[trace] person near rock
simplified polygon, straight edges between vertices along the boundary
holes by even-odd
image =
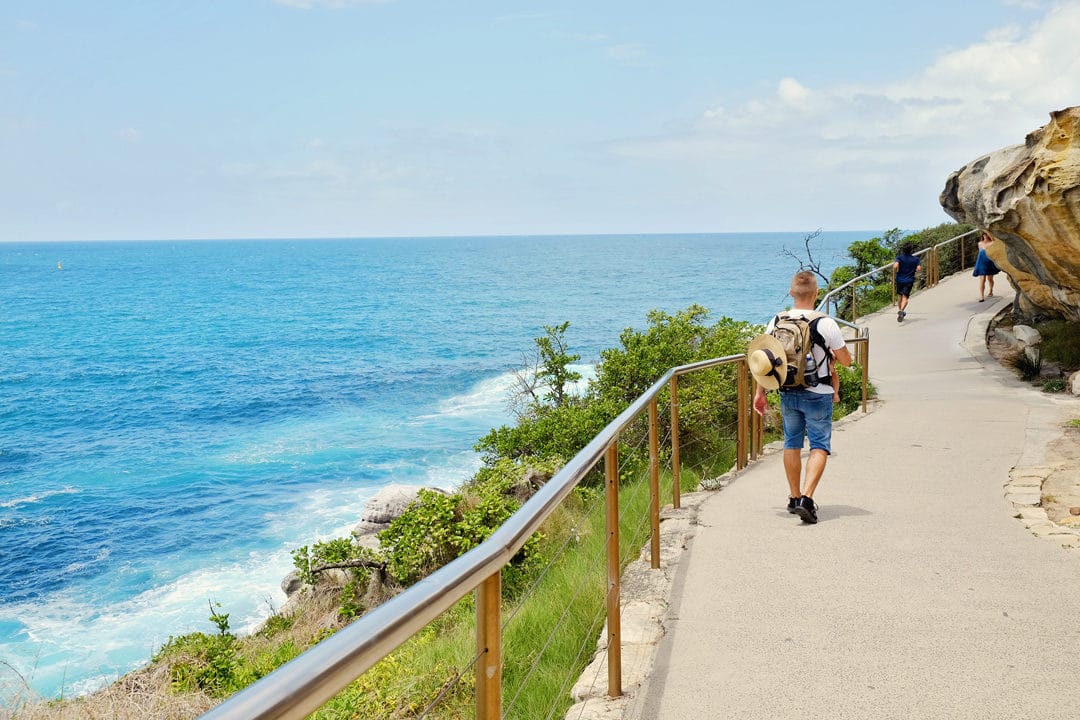
[[[829,384],[822,382],[813,387],[782,389],[780,394],[784,440],[784,469],[789,488],[788,511],[799,516],[806,523],[817,523],[817,508],[813,496],[825,469],[827,459],[831,452],[831,441],[834,388]],[[782,366],[777,373],[767,350],[751,348],[748,357],[751,372],[757,382],[753,406],[758,415],[764,415],[767,407],[766,391],[780,388],[779,377],[786,376],[786,357],[779,342],[765,334],[780,349],[779,356]],[[829,354],[833,362],[850,367],[852,358],[838,324],[833,318],[824,315],[816,326],[823,345],[815,341],[811,351],[819,373],[831,369]],[[793,310],[785,311],[788,316],[798,316],[801,310],[807,318],[813,312],[818,290],[817,278],[811,271],[800,271],[793,276],[789,293],[794,301]],[[810,451],[803,482],[802,451],[805,438],[809,439]],[[774,357],[777,353],[774,347],[771,352]]]
[[[906,316],[906,310],[914,284],[916,273],[922,270],[921,262],[914,254],[914,243],[906,242],[901,246],[900,253],[896,258],[893,267],[895,274],[895,285],[898,298],[897,322],[902,322]]]
[[[978,246],[978,253],[972,275],[979,278],[980,303],[984,301],[986,297],[993,297],[994,277],[1000,270],[987,254],[987,249],[995,242],[993,237],[987,232],[983,230]],[[990,291],[986,292],[987,283]]]

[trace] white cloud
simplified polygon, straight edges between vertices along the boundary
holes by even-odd
[[[810,91],[796,80],[792,78],[784,78],[779,82],[778,93],[780,99],[789,105],[796,106],[802,105],[809,99],[811,95]]]
[[[877,186],[891,193],[918,193],[934,200],[948,173],[969,161],[1001,147],[1021,143],[1027,133],[1046,123],[1050,111],[1080,104],[1080,2],[1051,8],[1037,23],[1025,28],[1004,28],[967,47],[943,53],[920,72],[901,81],[879,85],[808,87],[793,76],[780,79],[773,94],[756,98],[739,105],[710,107],[682,128],[660,137],[630,139],[611,146],[612,155],[633,161],[676,166],[704,183],[731,183],[724,173],[742,167],[744,185],[770,183],[778,194],[802,189],[808,182],[824,183],[837,195],[860,195]]]

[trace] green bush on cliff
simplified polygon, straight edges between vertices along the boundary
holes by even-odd
[[[238,638],[229,631],[228,613],[221,613],[212,603],[210,618],[220,629],[217,635],[209,635],[199,632],[177,637],[171,637],[153,658],[154,662],[169,661],[172,685],[179,692],[204,692],[211,697],[225,697],[255,680],[250,672],[241,672],[242,664],[239,657],[240,644]]]
[[[484,469],[458,492],[448,494],[422,489],[416,502],[379,534],[390,576],[402,586],[408,586],[483,542],[519,508],[526,493],[515,494],[529,471],[538,472],[549,478],[554,472],[552,463],[519,464],[512,461],[502,461]],[[533,536],[504,569],[503,580],[504,592],[513,595],[534,569],[542,565],[539,536]]]
[[[695,304],[673,315],[656,309],[648,314],[646,330],[626,329],[620,334],[620,346],[602,351],[595,377],[581,396],[560,395],[561,401],[555,402],[552,395],[526,403],[515,425],[495,428],[475,445],[488,466],[503,460],[571,458],[615,417],[672,367],[743,352],[750,338],[761,331],[761,326],[724,317],[710,325],[708,310]],[[708,454],[714,450],[709,441],[727,434],[738,410],[733,389],[736,370],[733,365],[680,378],[680,433],[687,447]],[[627,466],[638,467],[645,458],[631,449],[640,448],[647,429],[643,421],[628,428],[623,438],[630,454],[625,459]],[[567,353],[564,337],[568,324],[553,327],[559,340],[555,345]],[[661,422],[668,422],[668,408],[662,403]],[[565,360],[559,352],[548,358],[557,362]],[[598,473],[590,482],[600,482]]]

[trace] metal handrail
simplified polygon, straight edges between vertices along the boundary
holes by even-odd
[[[891,262],[861,275],[826,293],[818,304],[817,309],[823,312],[828,312],[829,303],[843,291],[854,286],[858,283],[891,267],[893,263]],[[943,246],[979,232],[977,228],[918,251],[914,254],[917,258],[931,252],[935,253]]]
[[[477,590],[478,626],[482,617],[484,629],[478,629],[478,644],[487,655],[482,669],[488,674],[500,675],[498,623],[499,573],[552,513],[603,457],[605,461],[609,509],[617,500],[617,447],[620,434],[643,413],[649,412],[653,539],[653,568],[659,567],[656,437],[657,396],[671,384],[673,504],[679,508],[677,404],[677,378],[688,373],[733,363],[738,363],[739,439],[736,466],[741,469],[760,452],[764,426],[750,407],[750,386],[745,353],[721,357],[671,368],[613,420],[482,543],[385,602],[201,716],[202,720],[301,720],[312,713],[471,591]],[[609,542],[608,610],[610,631],[618,626],[619,602],[618,562],[612,559],[618,553],[617,516],[612,531],[609,514],[609,535],[614,532],[614,554]],[[618,634],[609,638],[609,695],[621,695]],[[478,710],[483,703],[483,717],[498,717],[499,696],[477,681]],[[862,336],[850,341],[866,356],[869,339],[865,327]],[[863,367],[863,411],[866,412],[867,368]]]
[[[252,720],[303,719],[323,705],[369,668],[506,565],[581,480],[590,472],[625,428],[644,412],[675,376],[732,362],[745,362],[745,355],[732,355],[670,369],[611,422],[582,449],[533,496],[482,543],[374,609],[201,716],[202,720]]]

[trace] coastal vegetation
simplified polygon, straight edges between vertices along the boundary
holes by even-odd
[[[762,326],[725,317],[713,322],[706,308],[694,305],[674,313],[650,311],[645,329],[624,329],[617,347],[602,351],[594,379],[582,384],[568,323],[546,326],[520,372],[513,399],[514,424],[495,428],[476,441],[483,465],[471,480],[451,493],[427,491],[379,536],[376,548],[348,536],[296,549],[293,560],[304,587],[288,612],[273,614],[255,634],[241,637],[231,630],[227,610],[211,602],[208,613],[217,633],[193,633],[169,639],[147,667],[88,697],[22,704],[11,717],[32,720],[95,717],[191,718],[288,661],[386,599],[482,542],[571,457],[670,367],[740,353]],[[570,705],[569,689],[591,657],[604,619],[604,515],[599,473],[581,484],[504,569],[504,698],[516,718],[557,717]],[[380,662],[313,716],[322,720],[409,717],[455,718],[471,713],[475,634],[473,598],[468,596]],[[682,473],[678,479],[662,473],[662,493],[668,495],[674,482],[687,491],[728,470],[734,461],[737,411],[735,366],[722,366],[679,379]],[[649,534],[647,426],[639,421],[626,429],[620,441],[621,563],[634,558]],[[852,263],[836,269],[828,279],[831,288],[891,260],[900,240],[913,240],[924,248],[967,229],[949,224],[904,237],[896,230],[849,247]],[[846,414],[859,405],[861,371],[840,367],[842,403],[836,414]],[[859,314],[869,313],[872,303],[891,300],[888,276],[859,288]],[[661,407],[661,427],[670,427],[667,407]]]
[[[1080,324],[1060,319],[1032,323],[1041,340],[1030,353],[1020,350],[1010,350],[1003,353],[1002,362],[1012,368],[1023,381],[1040,384],[1044,392],[1053,393],[1064,392],[1068,386],[1067,377],[1080,370]],[[1010,324],[1011,318],[1003,324]]]
[[[975,229],[970,225],[949,222],[908,234],[897,228],[886,231],[881,236],[851,243],[848,248],[848,256],[853,262],[841,265],[827,275],[823,272],[820,260],[814,256],[813,241],[817,234],[812,233],[806,237],[802,254],[787,249],[785,253],[799,262],[799,268],[814,271],[822,281],[821,296],[864,275],[871,274],[856,285],[853,293],[844,292],[839,298],[834,315],[851,321],[856,311],[859,317],[879,310],[894,302],[891,265],[904,244],[911,243],[915,254]],[[951,243],[939,249],[940,272],[942,277],[957,272],[963,267],[972,267],[977,251],[975,240],[963,243]],[[916,280],[916,291],[920,288],[925,279],[925,272]],[[881,267],[885,269],[875,273]]]

